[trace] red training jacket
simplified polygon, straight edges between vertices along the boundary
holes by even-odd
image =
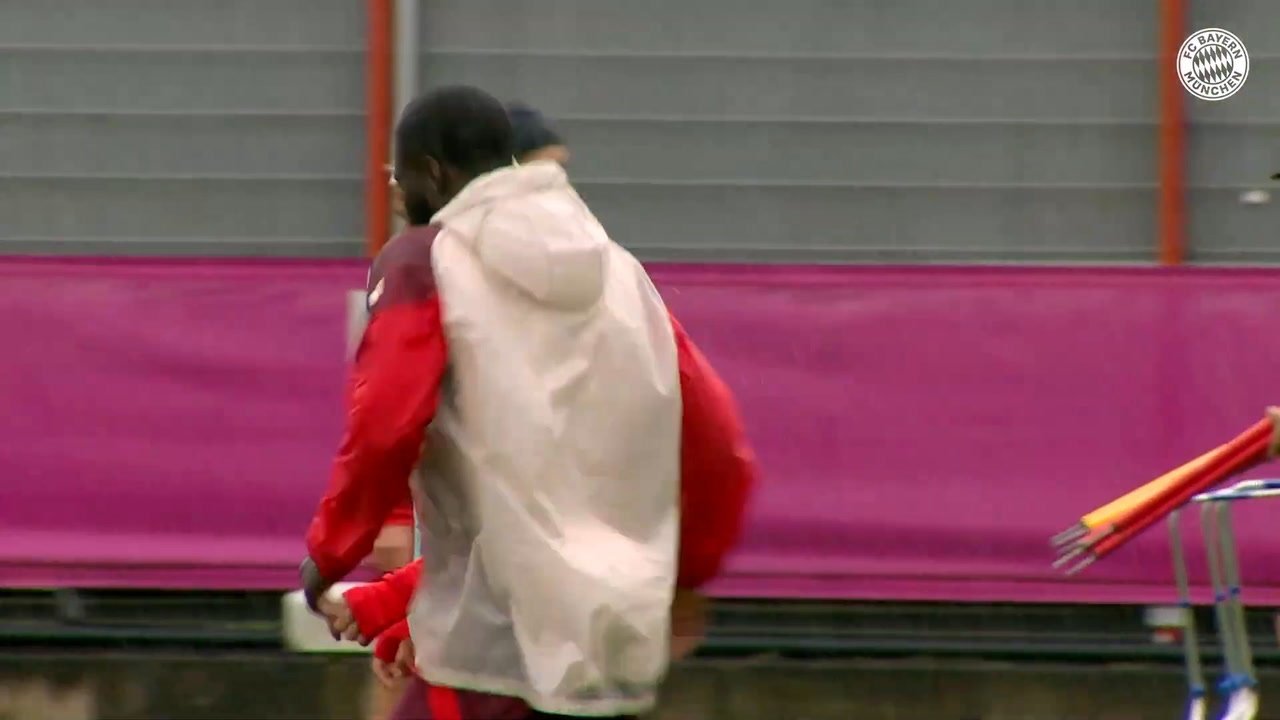
[[[418,461],[424,433],[437,409],[440,385],[447,363],[447,351],[430,259],[430,245],[439,229],[430,226],[410,229],[389,242],[374,260],[368,280],[369,320],[356,353],[347,395],[347,426],[334,463],[329,487],[312,521],[306,538],[309,554],[323,577],[332,582],[342,579],[370,553],[378,533],[395,508],[403,502],[409,476]]]

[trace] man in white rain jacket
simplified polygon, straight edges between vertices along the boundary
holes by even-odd
[[[422,577],[408,618],[418,671],[436,691],[428,703],[435,718],[623,717],[650,709],[667,668],[671,605],[676,586],[696,586],[713,575],[736,537],[754,467],[728,392],[668,312],[638,261],[609,238],[555,162],[511,163],[511,129],[502,103],[471,87],[440,89],[408,106],[397,128],[396,172],[411,227],[387,245],[373,264],[368,295],[370,320],[356,358],[347,429],[330,486],[308,534],[304,582],[312,601],[364,557],[427,436],[414,497],[423,537]],[[695,533],[679,508],[691,506],[690,493],[701,496]]]

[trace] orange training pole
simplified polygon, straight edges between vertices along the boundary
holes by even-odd
[[[370,255],[376,255],[389,238],[391,224],[389,177],[386,168],[390,155],[392,114],[393,54],[393,0],[366,0],[367,29],[366,68],[366,108],[365,231],[367,249]]]
[[[1159,145],[1158,236],[1160,262],[1165,265],[1177,265],[1183,262],[1186,249],[1186,192],[1185,188],[1186,126],[1184,95],[1178,78],[1177,54],[1186,33],[1186,0],[1159,0],[1161,36],[1159,58],[1159,94],[1160,98]]]

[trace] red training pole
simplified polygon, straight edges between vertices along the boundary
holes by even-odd
[[[367,0],[366,101],[365,234],[368,253],[375,256],[388,239],[391,227],[389,178],[386,168],[390,155],[392,112],[394,0]]]
[[[1213,475],[1225,466],[1230,467],[1233,460],[1241,451],[1262,442],[1268,443],[1273,429],[1273,424],[1269,417],[1265,417],[1216,450],[1216,456],[1198,472],[1189,475],[1143,505],[1133,508],[1112,523],[1119,530],[1123,530],[1153,510],[1160,507],[1170,498],[1181,495],[1189,488],[1201,487],[1206,477]],[[1195,490],[1193,494],[1201,491]]]
[[[1175,496],[1164,499],[1159,507],[1152,509],[1129,525],[1100,543],[1093,551],[1094,558],[1101,559],[1126,543],[1148,527],[1188,502],[1197,494],[1208,490],[1228,477],[1248,470],[1265,460],[1270,438],[1263,438],[1255,441],[1252,445],[1239,449],[1211,471],[1205,474],[1196,485],[1184,488]]]
[[[1168,266],[1179,265],[1184,261],[1186,249],[1186,190],[1185,186],[1186,136],[1185,98],[1178,76],[1177,54],[1186,34],[1186,0],[1160,0],[1160,50],[1158,59],[1159,95],[1160,100],[1158,142],[1159,185],[1157,218],[1159,257],[1162,264]]]

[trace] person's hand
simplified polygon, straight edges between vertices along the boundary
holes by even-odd
[[[335,640],[347,640],[367,644],[367,639],[361,635],[359,627],[354,618],[349,605],[342,596],[335,596],[330,593],[322,594],[317,602],[319,612],[326,619],[331,634]]]
[[[414,647],[411,638],[405,638],[400,641],[393,661],[388,662],[374,655],[372,666],[375,676],[384,686],[393,687],[403,678],[408,677],[414,673]]]
[[[332,582],[323,577],[312,559],[308,556],[300,566],[300,581],[308,606],[315,612],[320,613],[318,601],[331,586]]]
[[[710,604],[706,597],[696,591],[677,589],[673,601],[671,611],[671,636],[670,653],[672,660],[679,660],[691,654],[702,642],[705,637],[707,615]]]
[[[1280,407],[1272,406],[1267,409],[1267,416],[1272,420],[1273,426],[1270,442],[1268,449],[1268,457],[1274,458],[1280,455]]]

